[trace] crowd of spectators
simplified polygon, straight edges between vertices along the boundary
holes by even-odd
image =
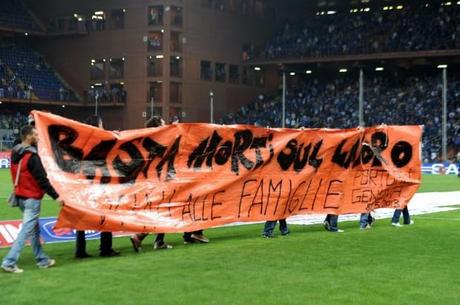
[[[72,101],[76,100],[74,93],[63,84],[52,68],[47,65],[41,56],[31,49],[27,47],[13,44],[0,45],[0,98],[31,99],[57,100],[64,101]]]
[[[69,17],[54,18],[50,19],[48,24],[47,27],[47,31],[53,33],[57,32],[64,33],[68,32],[75,33],[75,32],[80,33],[87,33],[86,21],[80,20],[74,16],[67,16]]]
[[[28,115],[18,112],[14,113],[4,112],[5,113],[0,113],[0,129],[19,130],[23,126],[27,124],[28,120]]]
[[[105,86],[95,87],[91,88],[87,92],[87,98],[91,103],[95,103],[97,98],[98,103],[126,103],[127,93],[122,86],[113,86],[109,88]]]
[[[28,115],[20,112],[12,112],[6,111],[1,113],[0,114],[0,151],[3,150],[12,148],[14,142],[19,136],[20,129],[25,125],[28,124]]]
[[[256,57],[275,58],[298,57],[321,57],[351,54],[364,54],[385,52],[435,50],[456,49],[460,48],[460,5],[455,2],[450,5],[443,5],[439,3],[414,2],[410,4],[405,4],[401,9],[383,10],[383,8],[371,8],[367,11],[353,13],[341,11],[331,14],[317,15],[297,21],[293,20],[286,22],[284,26],[259,52],[252,46],[243,47],[243,58],[252,60]]]
[[[27,99],[27,97],[30,99],[33,93],[33,89],[31,85],[30,87],[17,79],[17,75],[8,68],[0,58],[0,98],[8,98]]]
[[[442,138],[441,130],[442,118],[442,85],[440,77],[430,76],[401,76],[393,75],[393,77],[369,77],[365,82],[363,115],[366,126],[383,124],[392,125],[424,125],[423,148],[423,159],[427,162],[440,159]],[[307,81],[301,86],[287,90],[286,99],[286,116],[285,127],[297,128],[301,127],[314,128],[344,128],[357,127],[359,123],[359,89],[357,79],[344,77],[331,81],[322,81],[315,79]],[[242,107],[235,113],[230,113],[218,122],[224,124],[253,124],[259,126],[282,127],[282,106],[281,97],[268,97],[261,95],[249,104]],[[448,145],[460,150],[460,81],[456,80],[451,81],[448,88],[448,117],[447,121]]]
[[[18,30],[18,29],[22,30],[31,31],[41,32],[42,30],[34,20],[26,8],[22,5],[21,1],[17,0],[2,0],[0,10],[0,27],[13,29]]]

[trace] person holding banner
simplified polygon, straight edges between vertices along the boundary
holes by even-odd
[[[50,179],[59,189],[66,190],[69,202],[63,207],[55,228],[98,229],[129,232],[186,232],[220,226],[230,223],[275,220],[293,215],[332,213],[348,214],[372,208],[393,206],[395,200],[406,203],[416,192],[421,180],[421,159],[416,152],[420,144],[420,126],[395,126],[367,128],[365,132],[357,129],[337,130],[315,129],[298,132],[290,130],[263,130],[248,126],[227,126],[199,124],[190,124],[116,133],[100,130],[57,116],[35,111],[34,115],[40,132],[48,140],[40,147],[44,158],[44,165],[49,171]],[[360,157],[365,150],[361,143],[373,138],[394,138],[382,152],[387,165],[380,169],[375,154],[366,153],[366,158]],[[386,194],[384,201],[371,194]],[[102,218],[101,210],[106,210],[109,217]],[[284,206],[284,216],[272,218],[281,213]],[[78,153],[69,154],[69,148]]]
[[[332,232],[342,233],[345,231],[343,230],[338,228],[338,215],[328,214],[327,215],[323,223],[326,230]]]
[[[112,232],[100,232],[100,257],[111,257],[120,255],[120,252],[113,249],[112,246],[112,241],[113,239]],[[85,231],[76,231],[76,247],[75,258],[85,258],[92,257],[86,251],[86,240]],[[96,127],[103,128],[103,123],[101,117],[93,115],[95,116],[90,116],[87,120],[87,124]]]
[[[49,257],[43,250],[40,241],[40,233],[39,218],[41,201],[45,193],[62,204],[65,204],[59,197],[59,195],[50,183],[38,153],[36,146],[39,140],[37,131],[34,126],[26,125],[21,129],[21,136],[22,142],[13,148],[11,159],[12,160],[11,173],[13,181],[17,181],[15,188],[15,194],[19,201],[19,207],[23,214],[23,220],[22,227],[18,235],[6,257],[2,261],[1,267],[5,272],[18,273],[24,272],[17,265],[18,260],[25,243],[26,239],[31,239],[32,249],[39,268],[48,268],[55,265],[55,260]]]
[[[271,238],[275,237],[273,232],[276,226],[277,222],[276,220],[274,221],[267,221],[264,226],[264,229],[262,235],[265,238]],[[287,224],[286,219],[280,219],[279,222],[280,225],[279,228],[282,236],[286,236],[291,232],[289,232]]]
[[[414,221],[410,219],[410,215],[407,206],[403,209],[397,209],[395,210],[392,218],[391,225],[395,227],[401,227],[401,223],[400,225],[399,220],[402,212],[403,215],[403,224],[406,225],[410,225],[414,224]]]
[[[203,230],[196,230],[198,231],[190,232],[184,232],[183,236],[184,244],[190,244],[195,242],[208,243],[209,243],[209,239],[203,234]],[[180,119],[176,116],[174,116],[171,120],[171,124],[178,124]]]
[[[147,237],[149,233],[138,233],[133,235],[130,239],[132,245],[135,252],[139,252],[142,248],[142,241]],[[173,249],[172,245],[167,244],[164,240],[165,234],[163,233],[158,233],[154,242],[154,250],[167,249]],[[165,121],[159,116],[152,116],[145,124],[145,128],[151,128],[160,127],[165,125]]]

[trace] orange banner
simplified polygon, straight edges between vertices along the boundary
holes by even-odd
[[[59,215],[57,228],[91,229],[105,231],[156,232],[176,232],[191,231],[230,223],[281,219],[292,215],[318,213],[342,214],[364,212],[383,207],[404,207],[419,187],[421,177],[420,144],[422,130],[421,126],[385,126],[339,130],[329,129],[269,129],[243,125],[225,126],[206,124],[180,124],[161,127],[115,132],[103,130],[48,113],[33,111],[40,138],[39,151],[50,180],[66,203]]]

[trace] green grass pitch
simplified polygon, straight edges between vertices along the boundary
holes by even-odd
[[[460,270],[460,233],[460,211],[414,216],[415,225],[399,228],[390,227],[388,219],[379,220],[371,231],[359,231],[357,221],[340,223],[346,233],[336,234],[326,232],[320,225],[302,226],[290,226],[291,235],[267,240],[260,237],[262,225],[249,225],[206,230],[206,234],[212,241],[208,244],[183,245],[180,234],[167,235],[167,240],[175,249],[156,251],[152,249],[152,236],[145,240],[143,253],[135,254],[127,238],[114,238],[114,247],[122,252],[121,257],[78,260],[73,259],[74,243],[44,245],[45,251],[58,261],[56,267],[46,270],[37,269],[29,246],[23,252],[19,264],[25,271],[21,274],[0,273],[0,305],[41,304],[90,305],[195,304],[199,305],[212,304],[220,305],[233,304],[351,304],[386,304],[459,304]],[[420,191],[460,191],[460,179],[452,176],[424,176]],[[2,202],[12,188],[8,171],[0,170],[0,195]],[[20,212],[3,203],[0,207],[0,220],[21,218]],[[57,204],[50,200],[44,200],[42,216],[57,215]],[[88,241],[88,253],[97,255],[98,241]],[[6,256],[7,249],[0,249],[0,257]]]

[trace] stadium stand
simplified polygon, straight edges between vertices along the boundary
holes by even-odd
[[[420,124],[425,126],[423,142],[423,154],[424,160],[431,161],[439,158],[441,149],[441,108],[442,86],[440,77],[413,75],[392,78],[374,77],[368,80],[364,95],[364,118],[366,126],[383,124],[392,125],[405,125]],[[356,79],[344,77],[327,82],[316,79],[306,80],[302,85],[287,91],[286,97],[286,127],[297,128],[301,127],[316,128],[324,127],[329,128],[348,128],[358,126],[358,83]],[[266,97],[261,95],[251,103],[242,107],[235,113],[230,113],[218,123],[226,124],[254,124],[259,126],[282,127],[281,97]],[[448,89],[448,125],[448,143],[451,147],[460,145],[460,81],[452,80]]]
[[[251,44],[244,45],[245,59],[309,58],[389,52],[423,51],[460,49],[460,5],[446,5],[442,3],[422,3],[413,1],[391,9],[378,8],[367,11],[344,10],[340,7],[332,14],[324,12],[299,20],[290,20],[259,50]],[[366,78],[364,98],[365,102],[364,115],[366,125],[389,124],[421,124],[425,126],[423,154],[426,161],[437,160],[440,156],[441,144],[441,81],[439,77],[414,73],[407,75],[397,75],[393,77],[373,76]],[[346,75],[335,79],[307,78],[293,87],[288,87],[287,98],[286,127],[337,128],[358,127],[358,83],[356,78]],[[41,56],[28,46],[15,44],[0,44],[0,98],[71,101],[76,99],[74,93],[66,87],[52,68],[47,65]],[[230,124],[240,123],[276,127],[281,127],[281,98],[261,95],[247,105],[221,119],[219,123]],[[0,26],[18,29],[40,30],[27,10],[19,0],[4,0],[0,9]],[[458,150],[460,146],[460,78],[453,78],[449,77],[448,100],[448,143]],[[100,103],[126,103],[127,93],[123,86],[113,86],[102,83],[98,86],[92,86],[83,94],[89,104]],[[78,19],[71,15],[65,27],[68,31],[76,28]],[[1,117],[6,123],[18,120],[12,113]],[[91,19],[95,30],[105,28],[103,24],[97,26],[98,19]],[[5,125],[0,125],[1,129],[14,130],[13,123]]]
[[[2,0],[0,7],[0,27],[13,29],[20,30],[40,32],[42,31],[30,14],[20,1],[16,0]]]
[[[19,129],[23,126],[27,124],[28,120],[28,115],[23,113],[18,112],[14,113],[6,112],[4,113],[0,113],[0,129],[11,129],[9,130]]]
[[[5,111],[0,114],[0,151],[11,149],[15,140],[18,138],[21,127],[28,123],[28,115],[20,112]]]
[[[53,69],[46,64],[42,57],[29,47],[11,44],[0,46],[0,70],[1,76],[0,93],[0,97],[23,99],[62,100],[75,100],[75,96],[61,81]]]
[[[397,5],[384,4],[371,8],[326,10],[299,20],[289,19],[277,33],[268,40],[261,49],[249,44],[243,46],[243,60],[278,60],[288,58],[297,60],[338,56],[337,66],[340,62],[340,56],[349,55],[365,55],[392,52],[416,52],[460,49],[460,6],[439,2],[417,2],[413,1]],[[366,76],[364,96],[364,118],[366,126],[377,125],[381,123],[403,125],[420,124],[425,126],[423,141],[423,159],[427,162],[441,159],[442,97],[442,81],[439,75],[419,73],[413,71],[411,74],[382,75]],[[302,79],[294,86],[288,87],[286,98],[286,127],[298,128],[302,126],[314,128],[324,127],[331,128],[346,128],[359,126],[358,102],[359,86],[357,77],[343,76],[333,80],[310,78]],[[271,97],[260,96],[247,105],[223,118],[220,123],[232,124],[237,123],[276,127],[282,126],[281,117],[281,96]],[[460,150],[460,80],[454,69],[449,71],[447,125],[448,145],[456,151]]]
[[[284,26],[274,37],[267,42],[263,49],[258,52],[254,47],[244,48],[244,52],[246,59],[252,59],[256,57],[270,59],[292,57],[323,57],[339,55],[364,54],[388,52],[433,50],[460,49],[460,25],[458,21],[460,17],[460,6],[446,5],[432,3],[418,2],[386,10],[381,8],[373,10],[353,13],[340,11],[333,14],[318,14],[298,21],[290,20]]]

